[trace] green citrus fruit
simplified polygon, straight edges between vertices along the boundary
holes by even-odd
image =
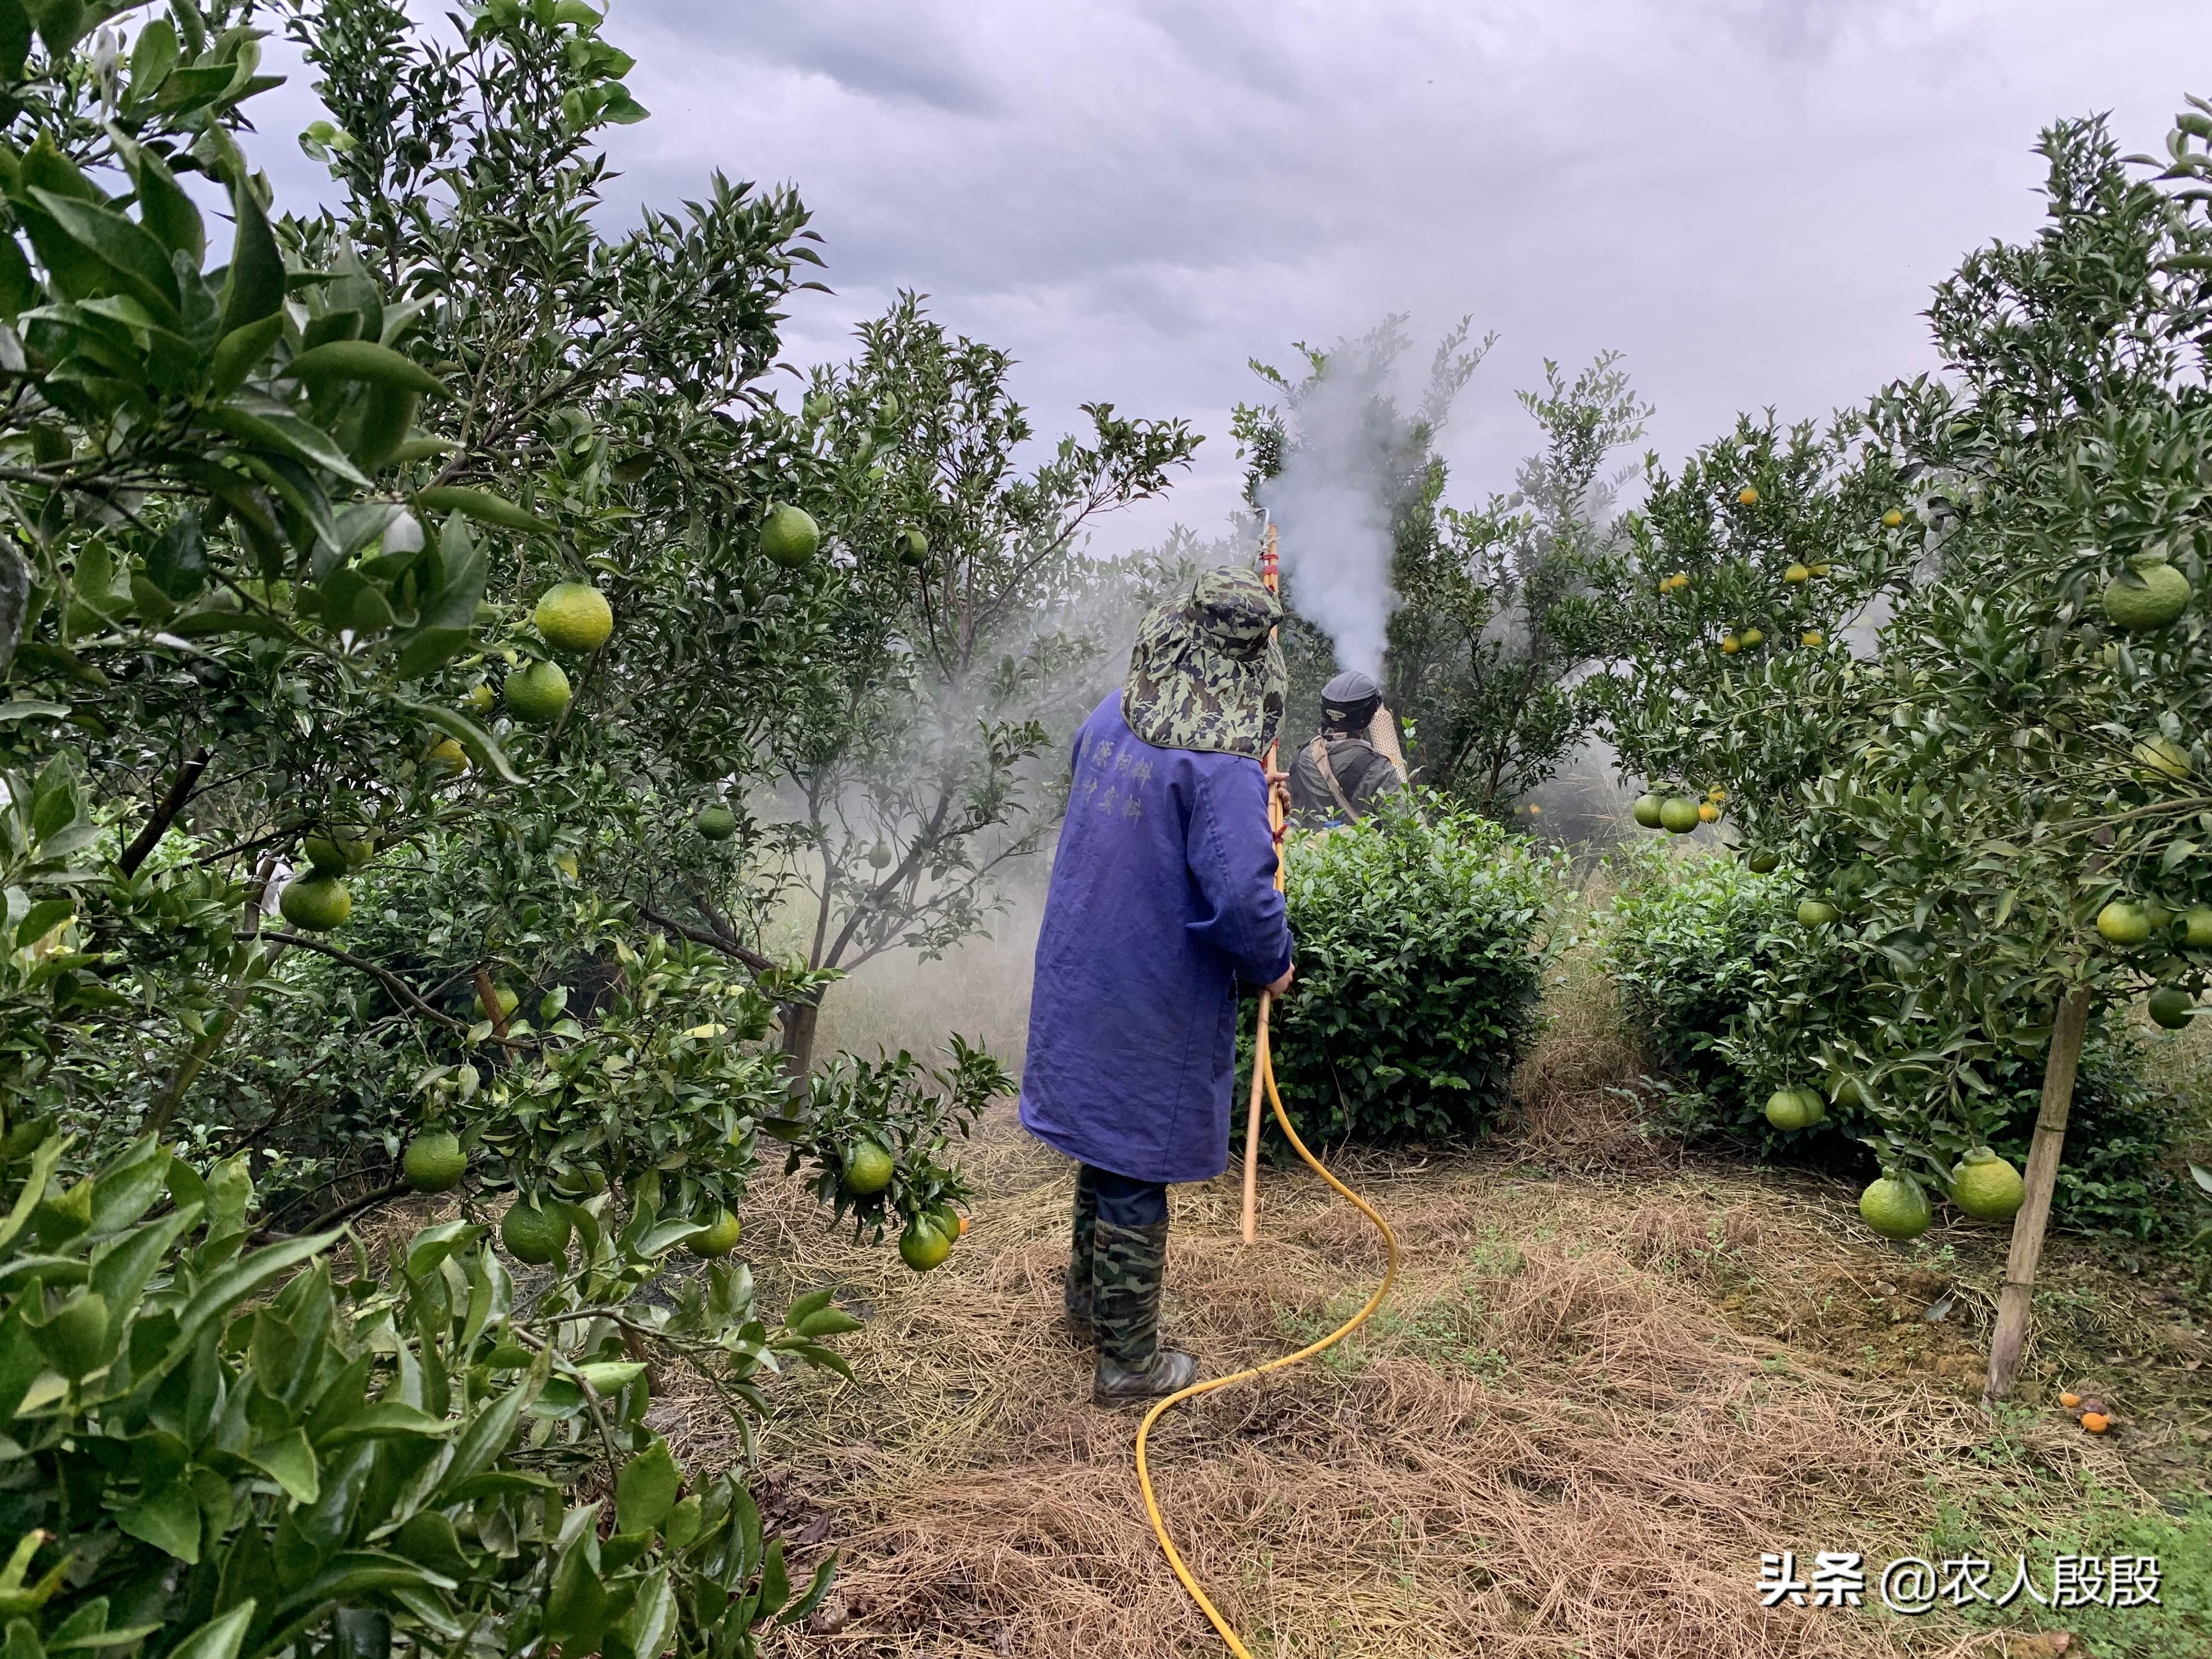
[[[1902,1241],[1917,1237],[1933,1223],[1933,1207],[1924,1191],[1911,1176],[1887,1174],[1864,1188],[1858,1203],[1862,1218],[1875,1231],[1887,1238]]]
[[[1745,629],[1739,636],[1739,643],[1744,648],[1752,648],[1762,642],[1765,637],[1762,629],[1754,627]]]
[[[890,1184],[894,1170],[894,1162],[890,1153],[874,1140],[862,1139],[855,1141],[843,1150],[841,1158],[845,1184],[849,1191],[864,1197],[881,1191]]]
[[[1801,1130],[1813,1126],[1825,1117],[1825,1104],[1815,1091],[1786,1086],[1771,1095],[1765,1109],[1765,1115],[1773,1127],[1784,1131]]]
[[[520,1261],[533,1265],[546,1265],[563,1260],[570,1239],[571,1224],[565,1211],[557,1206],[542,1208],[531,1200],[519,1197],[502,1218],[500,1231],[501,1242],[509,1255]]]
[[[1698,809],[1701,803],[1686,795],[1674,795],[1662,801],[1661,811],[1661,826],[1673,834],[1685,834],[1695,830],[1701,821]]]
[[[950,1205],[933,1206],[927,1213],[924,1218],[943,1233],[949,1242],[957,1242],[963,1231],[959,1215]]]
[[[541,636],[554,648],[580,654],[598,650],[611,635],[614,618],[609,601],[594,587],[584,582],[568,581],[555,585],[540,596],[532,617]]]
[[[2021,1175],[2006,1160],[1985,1146],[1970,1150],[1952,1171],[1951,1200],[1971,1218],[1997,1222],[2008,1219],[2021,1207],[2026,1194]]]
[[[2184,942],[2188,947],[2199,949],[2212,947],[2212,906],[2191,906],[2183,915]]]
[[[557,721],[570,705],[572,692],[568,676],[559,665],[549,660],[538,660],[507,677],[503,686],[509,713],[520,722],[534,725],[550,725]]]
[[[1849,1077],[1840,1077],[1834,1079],[1830,1089],[1830,1098],[1838,1108],[1853,1109],[1864,1104],[1864,1094],[1856,1080]]]
[[[2177,780],[2188,776],[2192,766],[2187,750],[2160,733],[2143,739],[2134,744],[2130,756],[2139,769],[2138,775],[2145,781],[2154,783],[2165,780]]]
[[[403,1173],[409,1188],[422,1193],[442,1193],[458,1185],[466,1174],[467,1162],[457,1136],[449,1132],[435,1132],[417,1136],[408,1144],[403,1160]]]
[[[941,1265],[951,1254],[952,1242],[939,1228],[924,1218],[909,1223],[901,1239],[898,1249],[902,1259],[908,1267],[917,1272],[927,1272]]]
[[[2193,593],[2186,574],[2165,562],[2130,561],[2134,580],[2126,576],[2116,577],[2103,589],[2102,605],[2106,618],[2117,628],[2144,633],[2169,626],[2186,611]]]
[[[1771,849],[1759,848],[1751,852],[1745,860],[1747,868],[1754,874],[1770,873],[1778,867],[1780,855]]]
[[[303,850],[317,875],[341,876],[365,863],[374,852],[374,842],[367,838],[352,839],[314,832],[304,838]]]
[[[1808,898],[1800,902],[1796,912],[1797,922],[1805,927],[1820,927],[1834,922],[1840,914],[1833,904],[1814,898]]]
[[[2182,987],[2163,985],[2154,988],[2147,1000],[2148,1012],[2154,1023],[2166,1029],[2180,1030],[2190,1024],[2196,1010],[2193,996]]]
[[[728,840],[735,834],[736,822],[733,811],[726,805],[714,804],[701,809],[695,820],[695,827],[701,836],[709,841],[720,842]]]
[[[1656,830],[1662,826],[1662,799],[1656,793],[1647,793],[1636,799],[1632,810],[1633,819],[1639,825],[1646,829]]]
[[[815,520],[803,510],[783,503],[773,507],[761,528],[760,544],[763,553],[772,562],[785,568],[799,568],[813,561],[820,544],[820,531]]]
[[[429,746],[425,754],[425,763],[432,769],[449,775],[457,775],[466,769],[469,764],[465,752],[456,740],[446,735]]]
[[[919,528],[910,527],[902,532],[897,540],[897,553],[901,562],[911,568],[919,568],[926,560],[929,552],[929,542],[927,534]]]
[[[894,860],[894,854],[887,842],[880,841],[869,850],[867,860],[872,869],[882,870],[889,867]]]
[[[696,1235],[687,1242],[686,1248],[693,1255],[703,1258],[718,1258],[728,1255],[734,1250],[741,1235],[740,1222],[729,1210],[720,1211],[704,1232]]]
[[[333,876],[310,875],[289,881],[280,895],[279,908],[285,920],[307,933],[328,931],[342,926],[350,915],[351,899],[343,882]]]
[[[517,993],[509,987],[501,986],[495,990],[495,1000],[502,1020],[511,1018],[519,1006],[520,998]]]
[[[2125,946],[2142,945],[2149,939],[2154,930],[2154,919],[2143,905],[2126,901],[2114,901],[2103,907],[2096,919],[2097,931],[2109,942]]]

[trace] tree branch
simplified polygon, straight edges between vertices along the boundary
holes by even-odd
[[[665,915],[640,901],[635,904],[639,915],[655,926],[722,953],[757,974],[774,973],[779,965],[771,959],[719,933],[691,927]]]
[[[447,1029],[459,1031],[469,1029],[464,1023],[441,1012],[421,998],[404,981],[381,966],[307,935],[273,931],[264,935],[272,941],[314,951],[376,979],[404,1006]]]
[[[211,759],[211,750],[201,746],[181,766],[146,823],[121,855],[118,866],[125,878],[132,877],[155,849],[187,801]]]

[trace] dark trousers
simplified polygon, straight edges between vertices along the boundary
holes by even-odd
[[[1079,1182],[1093,1194],[1097,1218],[1109,1225],[1133,1230],[1158,1226],[1168,1221],[1166,1183],[1142,1181],[1087,1165],[1080,1166]]]

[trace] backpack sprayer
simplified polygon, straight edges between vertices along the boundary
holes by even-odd
[[[1256,1242],[1258,1160],[1263,1093],[1284,1133],[1302,1160],[1336,1192],[1358,1209],[1380,1231],[1387,1249],[1387,1268],[1380,1284],[1356,1315],[1325,1337],[1295,1352],[1236,1373],[1198,1383],[1162,1399],[1149,1409],[1139,1427],[1135,1445],[1136,1472],[1149,1520],[1172,1571],[1237,1659],[1253,1656],[1193,1576],[1174,1545],[1152,1487],[1147,1457],[1148,1436],[1156,1422],[1175,1406],[1208,1392],[1245,1382],[1314,1357],[1341,1342],[1371,1318],[1393,1288],[1400,1260],[1399,1244],[1390,1226],[1376,1210],[1334,1176],[1305,1146],[1285,1111],[1273,1073],[1269,1042],[1272,994],[1261,991],[1247,1127],[1242,1221],[1242,1240],[1248,1247]],[[1280,798],[1271,781],[1267,805],[1277,853],[1276,888],[1281,891],[1285,882],[1282,847],[1285,822]],[[1267,522],[1259,571],[1270,591],[1279,591],[1276,530]],[[1278,745],[1270,744],[1264,765],[1271,779],[1277,770]],[[1388,728],[1395,750],[1394,725]]]

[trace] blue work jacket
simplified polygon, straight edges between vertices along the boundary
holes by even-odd
[[[1173,1183],[1211,1179],[1226,1168],[1233,1108],[1237,982],[1271,983],[1290,968],[1293,946],[1278,890],[1263,769],[1256,760],[1229,754],[1155,748],[1131,734],[1116,692],[1097,708],[1076,735],[1069,805],[1057,848],[1036,957],[1019,1115],[1030,1133],[1073,1158],[1127,1177]]]

